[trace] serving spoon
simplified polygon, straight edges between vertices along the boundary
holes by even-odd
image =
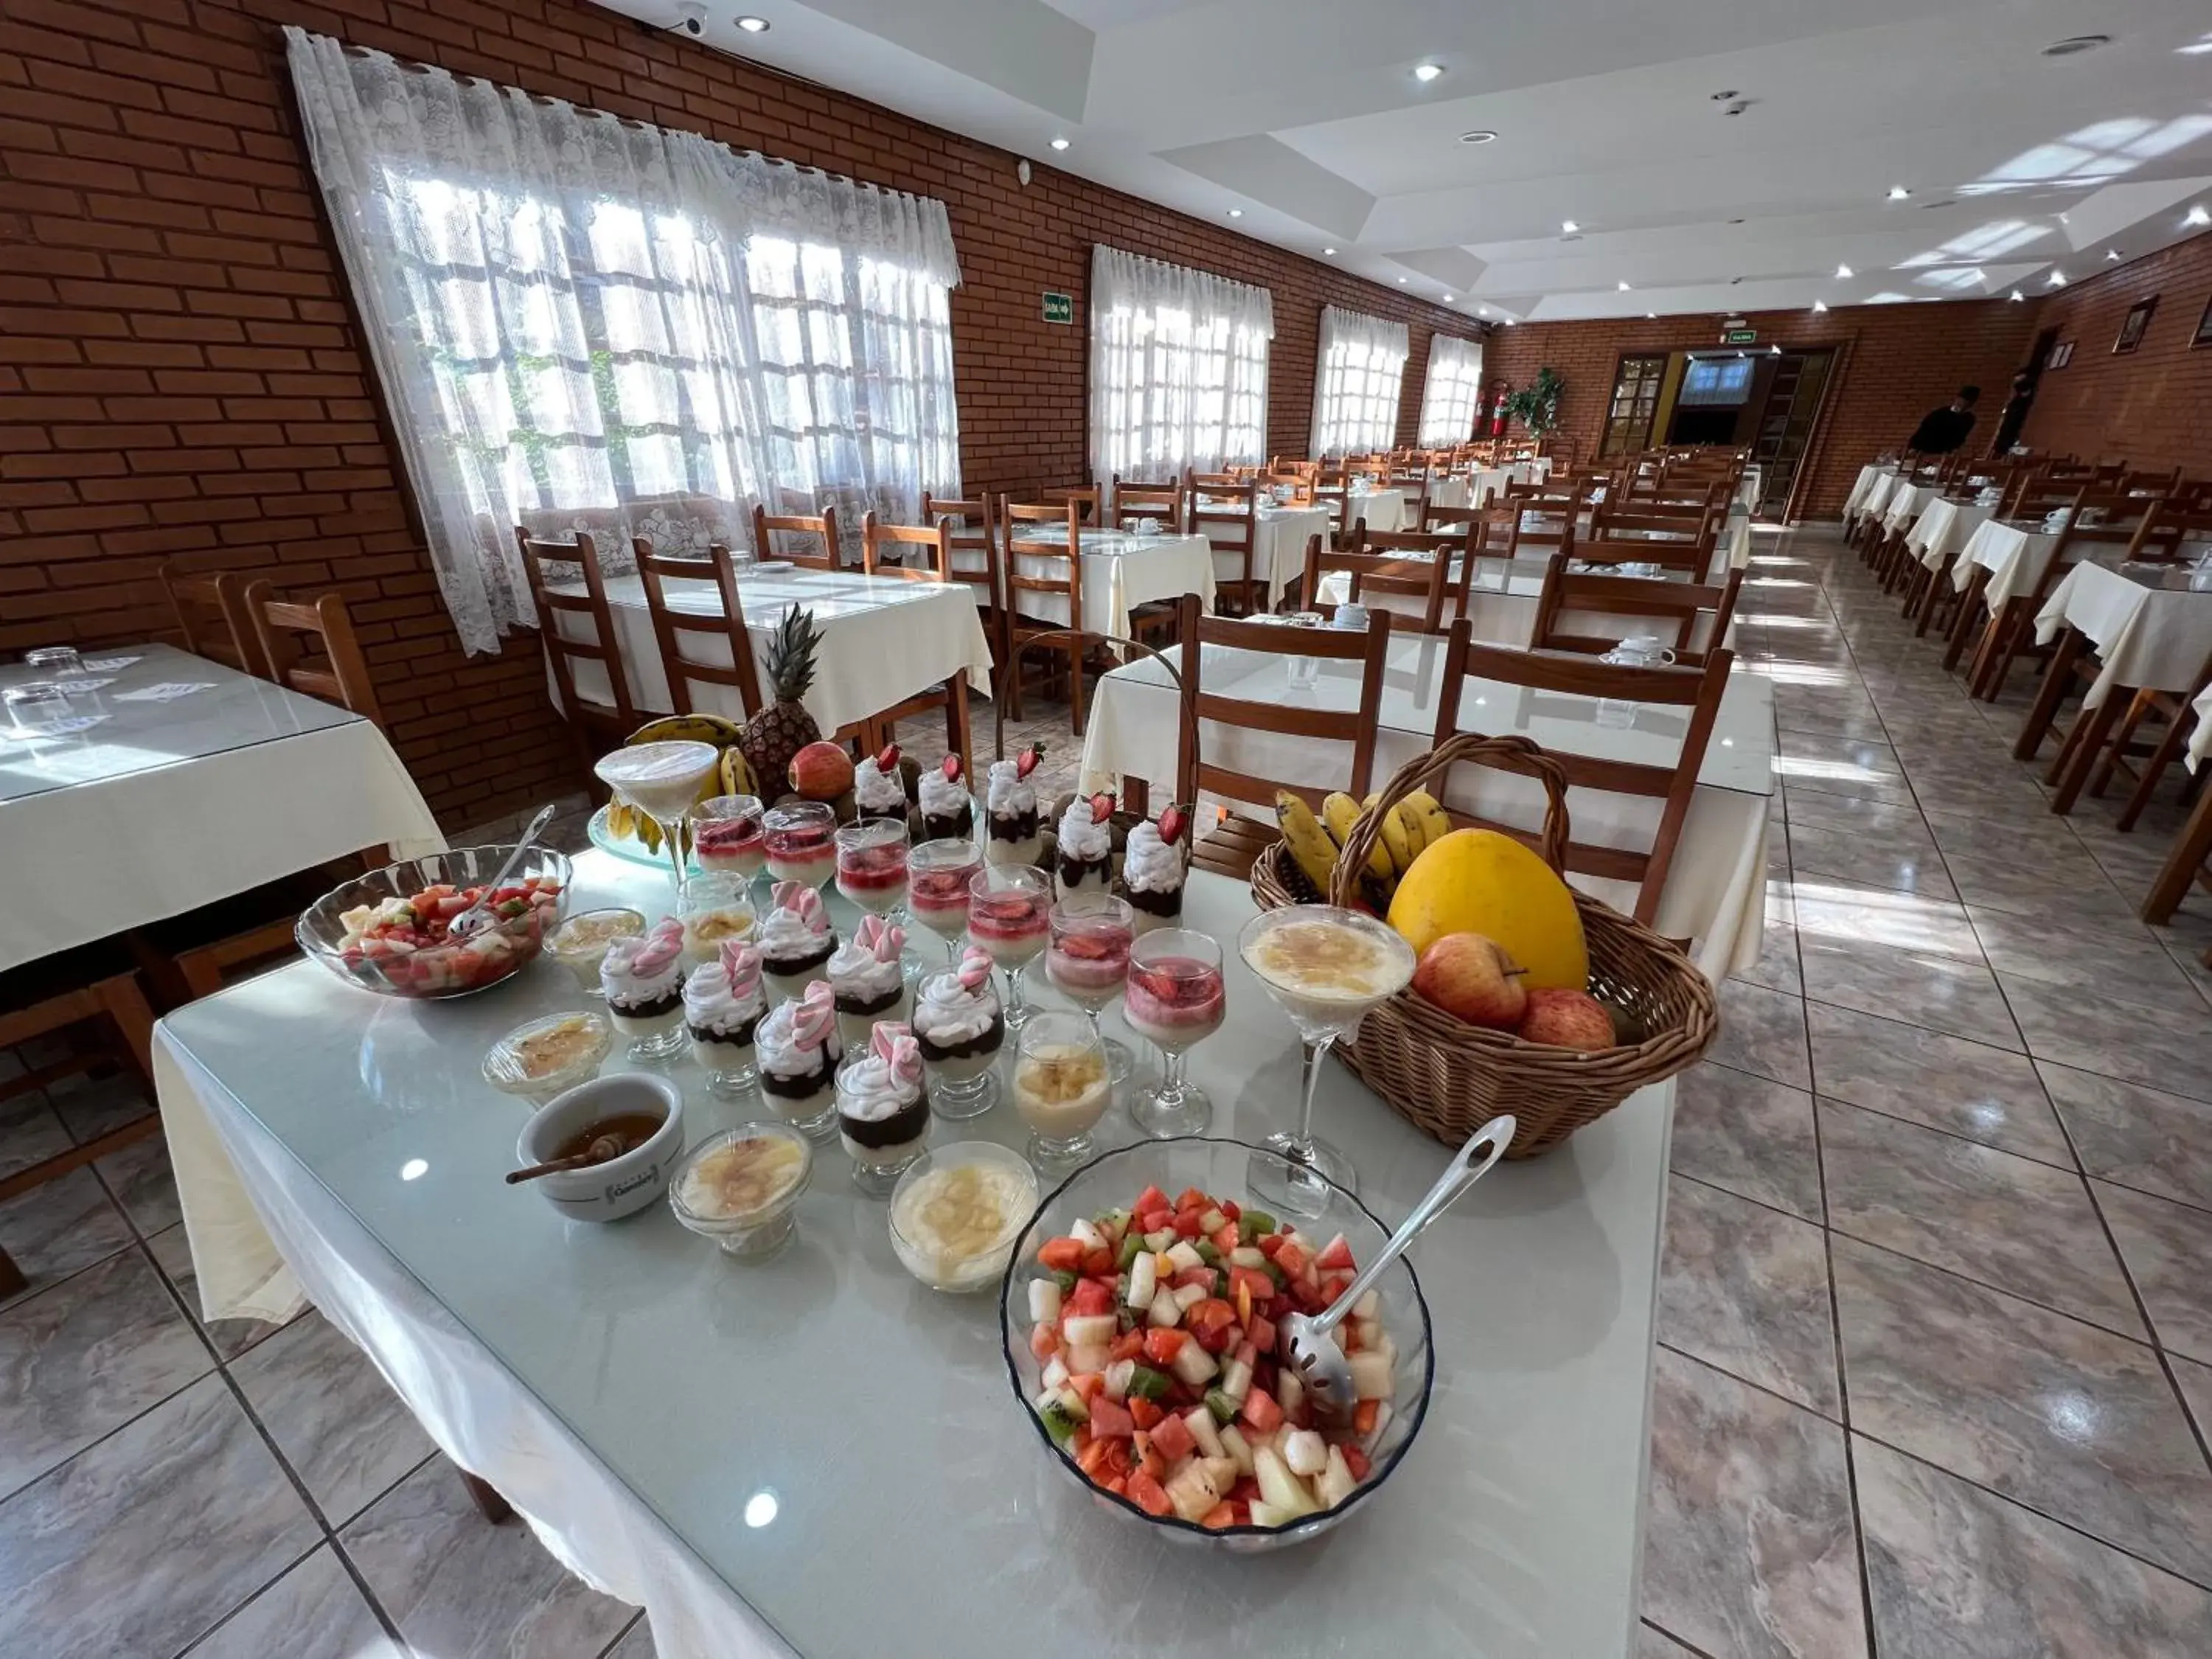
[[[484,895],[448,923],[447,938],[464,939],[482,930],[492,920],[488,903],[489,895],[504,886],[556,815],[556,807],[550,804],[544,806],[524,831],[519,842],[494,877],[481,889]]]
[[[1435,1183],[1380,1249],[1327,1310],[1317,1316],[1291,1312],[1278,1322],[1285,1352],[1301,1382],[1306,1397],[1322,1414],[1335,1421],[1351,1416],[1358,1402],[1350,1365],[1333,1332],[1360,1299],[1381,1278],[1384,1271],[1440,1215],[1503,1157],[1517,1127],[1510,1115],[1500,1115],[1480,1126],[1450,1160]]]

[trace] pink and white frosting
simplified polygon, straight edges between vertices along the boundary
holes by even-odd
[[[871,1001],[895,991],[902,976],[903,930],[875,915],[863,916],[853,937],[831,955],[826,966],[834,992],[848,997]]]
[[[1111,849],[1110,823],[1095,819],[1091,799],[1079,795],[1064,811],[1058,825],[1058,850],[1061,860],[1095,865],[1109,858]]]
[[[722,942],[717,958],[695,969],[684,983],[684,997],[687,1024],[715,1036],[732,1035],[760,1018],[764,1002],[760,952],[748,943],[733,940]]]
[[[793,1079],[816,1075],[823,1070],[825,1058],[833,1066],[842,1054],[832,990],[826,981],[811,981],[803,995],[779,1005],[763,1020],[756,1034],[757,1063],[763,1071],[781,1079]]]
[[[868,757],[855,765],[854,791],[856,805],[861,811],[903,814],[908,804],[903,777],[896,759],[888,772],[879,767],[876,757]]]
[[[772,891],[773,908],[759,929],[756,940],[763,956],[772,961],[806,956],[817,950],[832,934],[830,918],[820,892],[811,884],[786,881],[775,884]]]
[[[1000,1014],[1001,1006],[993,981],[994,961],[988,953],[972,945],[968,947],[957,968],[930,975],[922,981],[912,1024],[943,1049],[982,1037]]]
[[[611,942],[601,964],[601,988],[611,1004],[634,1006],[655,1002],[678,991],[683,981],[684,929],[680,920],[665,917],[644,934],[617,938]]]
[[[842,1115],[863,1121],[881,1121],[912,1106],[921,1096],[923,1072],[919,1046],[907,1024],[879,1022],[872,1030],[869,1054],[852,1062],[839,1077],[839,1111]]]

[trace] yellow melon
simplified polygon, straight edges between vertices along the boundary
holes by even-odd
[[[1502,833],[1472,828],[1455,830],[1426,847],[1403,876],[1389,906],[1387,921],[1419,953],[1447,933],[1470,932],[1487,936],[1504,947],[1528,970],[1524,983],[1529,988],[1584,988],[1588,977],[1587,947],[1572,894],[1538,854]]]

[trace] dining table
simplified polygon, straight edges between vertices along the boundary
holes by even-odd
[[[681,1227],[665,1202],[608,1224],[564,1219],[530,1187],[503,1185],[529,1109],[483,1081],[486,1047],[525,1019],[593,1006],[565,969],[543,960],[478,995],[425,1003],[374,996],[303,960],[173,1012],[156,1028],[155,1068],[203,1311],[210,1318],[284,1319],[310,1304],[363,1351],[444,1454],[508,1502],[559,1560],[594,1588],[643,1608],[660,1659],[827,1659],[1138,1652],[1169,1659],[1287,1659],[1374,1653],[1628,1659],[1637,1640],[1655,1318],[1673,1105],[1671,1082],[1644,1087],[1553,1152],[1499,1167],[1425,1232],[1409,1258],[1432,1316],[1435,1382],[1425,1421],[1387,1482],[1326,1539],[1272,1554],[1224,1553],[1169,1537],[1084,1492],[1045,1453],[1006,1358],[997,1284],[964,1297],[924,1289],[893,1254],[884,1201],[861,1195],[835,1140],[817,1147],[790,1243],[765,1262],[733,1259]],[[1232,947],[1255,907],[1244,884],[1194,872],[1183,923],[1225,942],[1225,1024],[1188,1054],[1189,1077],[1212,1097],[1212,1135],[1251,1143],[1294,1121],[1300,1053],[1291,1028]],[[1353,1157],[1362,1202],[1389,1226],[1406,1217],[1450,1156],[1332,1060],[1320,1074],[1316,1124]],[[672,899],[665,872],[594,851],[576,859],[570,910],[621,903],[660,915]],[[763,1114],[758,1097],[719,1098],[689,1058],[666,1063],[690,1145]],[[1004,1099],[980,1119],[931,1124],[928,1141],[1022,1145],[1025,1128]],[[1098,1129],[1107,1148],[1137,1139],[1119,1103]],[[832,921],[848,930],[856,913],[832,891]]]
[[[1532,646],[1548,560],[1479,557],[1462,605],[1454,601],[1464,556],[1453,555],[1450,560],[1442,623],[1446,627],[1461,614],[1468,619],[1474,640],[1518,648]],[[1382,609],[1410,620],[1425,617],[1424,596],[1393,590],[1362,589],[1361,602],[1370,611]],[[1587,635],[1632,625],[1620,613],[1585,612],[1570,609],[1561,613],[1562,631]],[[1338,569],[1323,574],[1316,595],[1322,603],[1334,607],[1351,599],[1351,573]],[[1624,570],[1617,567],[1600,567],[1601,574],[1617,574],[1624,580],[1687,581],[1687,573],[1657,568]],[[1688,641],[1692,649],[1710,648],[1711,612],[1701,612]],[[1419,562],[1420,555],[1407,555],[1408,563]],[[1735,623],[1731,617],[1729,642],[1732,642]],[[1577,560],[1571,568],[1585,569]]]
[[[360,714],[166,644],[148,642],[85,652],[81,667],[60,679],[19,664],[0,669],[0,688],[46,681],[65,688],[69,729],[32,737],[0,717],[0,846],[6,847],[7,920],[0,930],[0,970],[140,927],[372,848],[388,847],[395,858],[441,851],[445,844],[434,815],[379,725]]]
[[[1313,535],[1328,536],[1331,517],[1323,507],[1262,504],[1256,508],[1250,532],[1252,543],[1251,570],[1254,580],[1267,583],[1273,595],[1295,594],[1303,580],[1307,546]],[[1244,574],[1242,550],[1217,548],[1213,550],[1215,581],[1242,581]],[[1224,532],[1224,519],[1194,520],[1200,534],[1211,538]],[[1199,505],[1209,512],[1220,512],[1226,503],[1202,499]]]
[[[1976,531],[1995,516],[1997,503],[1960,501],[1938,493],[1924,505],[1905,532],[1906,549],[1925,568],[1939,572],[1946,569],[1959,557]]]
[[[1665,936],[1691,940],[1692,959],[1715,981],[1756,964],[1763,945],[1766,854],[1777,745],[1771,682],[1740,668],[1730,673],[1660,896],[1654,925]],[[1459,703],[1459,730],[1525,736],[1545,748],[1601,760],[1674,766],[1690,719],[1686,708],[1614,707],[1607,700],[1469,678]],[[1146,658],[1104,674],[1092,690],[1078,787],[1085,793],[1115,788],[1130,779],[1171,791],[1179,786],[1182,722],[1178,682],[1160,662]],[[1357,710],[1362,665],[1206,645],[1200,656],[1200,682],[1209,693],[1297,709]],[[1433,746],[1446,638],[1392,630],[1375,734],[1373,775],[1377,784]],[[1208,764],[1252,777],[1318,781],[1348,753],[1345,745],[1203,720],[1197,740]],[[1443,804],[1528,830],[1541,823],[1544,797],[1532,779],[1462,765],[1439,794]],[[1657,800],[1590,789],[1569,792],[1574,838],[1590,844],[1648,849],[1659,817]],[[1576,874],[1571,884],[1625,912],[1635,908],[1634,884]],[[1273,800],[1220,802],[1250,817],[1273,818]]]
[[[859,722],[950,679],[963,677],[971,690],[990,692],[993,659],[969,585],[820,569],[778,562],[738,567],[739,596],[764,697],[772,698],[763,655],[793,606],[811,612],[820,631],[815,678],[802,702],[825,732]],[[634,574],[607,576],[604,585],[630,698],[638,709],[665,714],[675,707],[641,580]],[[720,617],[724,613],[720,587],[711,577],[663,579],[669,607],[685,615]],[[695,710],[743,720],[745,710],[736,688],[693,680],[689,685]],[[580,658],[572,662],[580,697],[604,703],[612,700],[604,665]],[[726,667],[732,660],[727,640],[690,632],[683,636],[685,656]],[[589,619],[572,613],[558,613],[555,621],[571,637],[588,639]],[[554,586],[554,592],[581,595],[581,579]],[[548,665],[549,688],[557,708],[560,696]]]
[[[1176,600],[1185,592],[1198,592],[1211,610],[1214,595],[1215,566],[1212,546],[1204,535],[1179,532],[1146,532],[1109,527],[1082,526],[1079,532],[1084,619],[1088,629],[1132,637],[1132,612],[1146,603]],[[1015,569],[1020,574],[1064,582],[1067,578],[1066,525],[1044,522],[1015,534],[1010,543]],[[1029,619],[1067,625],[1071,613],[1065,595],[1024,589],[1012,608]]]

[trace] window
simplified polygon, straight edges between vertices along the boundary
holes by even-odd
[[[1601,458],[1636,453],[1649,446],[1668,358],[1665,354],[1623,356],[1620,361],[1599,450]]]
[[[710,143],[413,65],[288,28],[288,48],[313,156],[416,492],[440,586],[467,651],[495,651],[502,629],[534,622],[514,527],[556,538],[588,530],[611,569],[628,568],[633,536],[677,553],[747,540],[752,506],[810,512],[834,501],[856,531],[865,509],[911,520],[924,492],[959,493],[948,295],[959,278],[943,204],[855,184]]]
[[[1328,306],[1322,312],[1313,427],[1314,453],[1322,456],[1387,450],[1395,446],[1403,367],[1409,349],[1407,326]]]
[[[1680,405],[1739,405],[1745,401],[1752,382],[1754,365],[1751,360],[1740,355],[1725,358],[1692,356],[1687,362],[1677,401]]]
[[[1437,334],[1431,339],[1418,441],[1423,447],[1438,447],[1468,441],[1481,399],[1482,347],[1480,343]]]
[[[1273,331],[1269,292],[1198,270],[1155,261],[1101,245],[1094,247],[1091,296],[1090,450],[1094,477],[1158,482],[1264,459],[1268,344]]]

